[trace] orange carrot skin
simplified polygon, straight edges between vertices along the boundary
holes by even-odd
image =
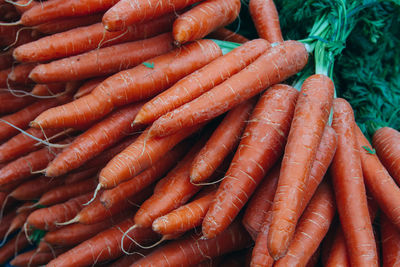
[[[183,128],[209,120],[227,111],[238,104],[254,96],[270,86],[286,79],[301,70],[305,65],[308,59],[308,55],[303,44],[293,41],[287,41],[269,49],[250,65],[221,84],[190,102],[159,118],[153,125],[150,131],[150,136],[163,136],[171,134]]]
[[[251,0],[249,3],[249,10],[253,21],[259,36],[260,37],[272,43],[279,42],[283,42],[283,39],[279,22],[279,18],[278,13],[273,0]]]
[[[5,93],[0,93],[0,101],[2,104],[0,107],[0,115],[3,115],[13,113],[18,111],[33,103],[36,99],[32,97],[28,96],[19,97],[7,92],[8,93],[4,92]]]
[[[179,0],[165,1],[151,0],[144,2],[133,2],[129,0],[121,0],[106,12],[103,17],[102,22],[106,30],[111,32],[115,31],[119,31],[124,29],[131,25],[145,21],[150,21],[155,18],[159,17],[170,12],[175,12],[193,4],[201,0]]]
[[[315,74],[305,80],[302,86],[296,106],[286,146],[281,168],[279,181],[272,208],[273,216],[269,232],[268,250],[272,257],[276,260],[285,255],[295,231],[297,222],[301,215],[301,205],[306,191],[306,187],[314,160],[320,143],[325,126],[328,121],[333,99],[334,89],[334,85],[330,78],[324,75]]]
[[[278,182],[280,168],[280,164],[276,164],[268,173],[256,190],[249,202],[243,217],[242,223],[251,236],[254,241],[256,241],[258,233],[260,232],[263,222],[264,222],[265,214],[269,211],[272,204]]]
[[[161,247],[145,257],[131,265],[136,267],[141,266],[189,266],[197,264],[207,259],[216,257],[232,251],[241,250],[251,243],[251,238],[242,226],[238,223],[235,223],[218,236],[212,239],[206,239],[208,240],[201,239],[199,235],[191,236],[184,239],[172,242]]]
[[[105,31],[103,25],[99,23],[88,26],[72,29],[68,31],[54,34],[50,36],[44,37],[36,41],[22,45],[16,48],[13,53],[14,58],[21,62],[28,62],[47,61],[75,55],[98,48],[100,46],[108,46],[124,42],[149,38],[158,34],[170,31],[172,27],[172,22],[176,15],[172,14],[143,24],[129,26],[126,32],[114,32],[112,33]]]
[[[9,228],[9,227],[16,216],[16,215],[15,211],[11,211],[4,216],[3,217],[1,221],[0,228],[0,239],[2,240],[7,232]]]
[[[14,266],[24,266],[28,267],[33,266],[42,266],[46,264],[57,256],[65,252],[65,249],[61,248],[62,249],[54,249],[53,251],[41,252],[38,253],[36,250],[32,250],[18,255],[9,263],[13,265]]]
[[[136,103],[115,111],[106,118],[89,129],[79,136],[52,161],[46,168],[46,176],[54,177],[62,175],[83,165],[84,163],[98,155],[103,151],[119,141],[125,136],[134,131],[141,129],[137,125],[132,128],[131,124],[143,103]]]
[[[332,126],[337,134],[338,138],[338,146],[333,160],[331,166],[330,173],[332,177],[340,220],[343,230],[349,255],[350,264],[356,266],[378,266],[377,254],[375,240],[369,215],[365,188],[362,173],[360,157],[355,135],[355,124],[353,111],[350,105],[345,99],[334,99],[333,108],[333,119]]]
[[[16,84],[23,84],[25,85],[31,83],[33,82],[28,78],[30,71],[37,65],[35,64],[27,63],[29,64],[22,64],[15,66],[9,74],[8,77],[9,81],[12,82]]]
[[[382,247],[382,251],[383,267],[396,266],[400,263],[400,234],[398,228],[393,224],[391,222],[383,213],[380,221],[381,223],[380,229],[381,233]]]
[[[325,266],[330,267],[342,266],[345,267],[347,266],[350,267],[350,263],[347,250],[346,243],[343,232],[342,228],[338,225],[339,226],[335,234],[331,249],[330,248],[330,253],[327,259]]]
[[[32,200],[40,198],[40,196],[54,187],[56,187],[64,183],[63,179],[53,179],[48,177],[42,176],[39,177],[31,180],[26,181],[11,192],[10,195],[11,196],[16,199],[21,200]]]
[[[89,168],[84,170],[71,173],[65,176],[64,179],[65,184],[71,184],[84,180],[88,178],[93,177],[98,173],[99,169],[98,167],[92,167],[94,168]]]
[[[135,119],[135,122],[149,124],[164,114],[192,100],[211,89],[241,70],[255,60],[270,47],[266,41],[258,39],[249,42],[233,50],[225,55],[214,60],[202,68],[183,78],[167,90],[161,93],[144,105]]]
[[[234,21],[240,12],[241,4],[240,0],[225,1],[223,0],[207,0],[188,10],[176,19],[173,25],[173,35],[176,42],[181,44],[203,38],[209,33],[216,29],[227,25]]]
[[[398,209],[398,204],[400,201],[400,190],[396,183],[382,164],[376,154],[371,154],[366,151],[365,147],[373,149],[372,147],[359,128],[355,127],[358,145],[360,152],[363,173],[366,186],[373,197],[378,203],[382,211],[386,214],[387,218],[400,229],[400,212]]]
[[[250,40],[239,34],[227,29],[222,27],[212,32],[207,36],[208,38],[220,40],[233,42],[240,43],[245,43]]]
[[[65,91],[65,83],[52,83],[50,84],[36,84],[34,88],[32,89],[31,94],[38,96],[49,96],[57,94],[62,92]]]
[[[179,233],[183,233],[200,225],[207,211],[210,204],[215,196],[215,190],[206,195],[176,209],[165,215],[160,217],[153,221],[152,225],[152,229],[156,232],[161,234],[165,236],[168,235],[175,235]]]
[[[400,169],[399,165],[400,161],[400,133],[394,129],[389,127],[383,127],[375,132],[373,138],[373,144],[376,150],[378,156],[381,161],[396,182],[400,185]]]
[[[8,260],[14,256],[14,255],[28,246],[29,246],[29,242],[25,236],[22,232],[18,234],[12,239],[13,240],[8,241],[5,245],[0,248],[0,264],[5,265],[7,261]]]
[[[83,84],[82,85],[74,95],[74,99],[80,98],[81,97],[90,93],[102,82],[107,78],[105,77],[100,77],[98,78],[94,78],[89,80]]]
[[[53,21],[49,21],[35,26],[34,29],[42,33],[47,34],[53,34],[70,30],[75,28],[80,27],[91,25],[100,22],[103,14],[101,12],[100,14],[96,14],[85,16],[79,17],[75,17],[62,19],[58,19]]]
[[[38,229],[47,230],[56,229],[57,227],[54,223],[59,223],[67,221],[73,218],[82,208],[85,203],[91,199],[92,195],[91,193],[84,195],[71,199],[66,202],[49,207],[45,208],[39,209],[31,213],[27,220],[28,225],[30,225]]]
[[[214,201],[211,205],[202,225],[203,234],[206,238],[210,238],[214,237],[227,228],[248,200],[264,176],[280,157],[283,151],[293,114],[298,93],[294,88],[282,84],[278,84],[267,90],[262,96],[254,109],[241,139],[239,146],[225,177],[218,189],[216,197]]]
[[[30,72],[30,78],[39,83],[44,83],[63,82],[75,80],[81,80],[93,77],[116,73],[123,70],[131,68],[149,59],[163,54],[173,49],[173,40],[170,33],[165,33],[152,38],[137,41],[114,45],[109,47],[98,49],[75,56],[62,59],[39,65]]]
[[[240,138],[245,127],[248,119],[257,99],[253,98],[241,104],[230,111],[228,113],[209,139],[204,147],[200,151],[193,161],[190,173],[191,182],[198,183],[204,181],[212,175],[230,152],[236,148],[240,140]]]
[[[317,250],[324,237],[328,231],[330,225],[335,214],[336,209],[335,204],[334,195],[328,183],[322,183],[315,194],[298,223],[293,240],[289,247],[287,254],[276,262],[273,266],[303,266],[305,267],[312,256]]]
[[[128,219],[98,234],[66,252],[50,262],[45,266],[54,267],[63,266],[67,267],[69,266],[74,267],[91,265],[96,262],[100,262],[117,258],[123,254],[123,253],[120,247],[121,239],[124,232],[134,224],[132,220]],[[129,232],[129,236],[137,242],[144,245],[148,244],[157,240],[158,235],[149,228],[136,228]],[[124,239],[124,249],[129,248],[134,249],[136,246],[132,243],[128,237]]]

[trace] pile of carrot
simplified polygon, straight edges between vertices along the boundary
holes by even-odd
[[[2,20],[0,24],[0,69],[0,266],[10,261],[12,266],[234,266],[381,266],[396,266],[400,256],[400,131],[387,127],[377,130],[370,143],[355,122],[353,109],[345,99],[334,97],[335,85],[331,78],[321,72],[309,76],[297,91],[287,80],[301,71],[310,59],[305,45],[299,41],[283,39],[277,10],[272,0],[250,0],[249,9],[260,38],[251,40],[224,28],[238,17],[241,7],[240,0],[151,0],[147,1],[113,0],[50,0],[41,2],[32,0],[0,1]]]

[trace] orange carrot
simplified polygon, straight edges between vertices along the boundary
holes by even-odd
[[[343,231],[340,225],[338,225],[332,244],[326,263],[324,266],[331,267],[341,266],[346,267],[346,266],[350,267],[350,261],[349,261],[347,249],[346,244],[344,237]]]
[[[202,68],[183,78],[167,90],[161,93],[144,105],[135,119],[135,123],[140,123],[149,124],[164,114],[192,100],[211,89],[241,70],[259,57],[263,52],[269,48],[269,43],[260,39],[251,41],[237,48],[223,56],[214,60]]]
[[[279,22],[279,17],[273,0],[249,0],[249,10],[253,21],[257,31],[260,38],[266,39],[268,41],[272,43],[279,42],[283,42],[283,39]]]
[[[103,151],[116,143],[124,137],[129,134],[140,129],[140,126],[136,125],[132,128],[131,123],[141,107],[144,103],[136,103],[134,104],[116,111],[102,121],[96,124],[79,136],[52,161],[46,168],[46,176],[59,176],[79,167],[89,160],[95,157]]]
[[[29,244],[29,242],[25,236],[22,232],[19,232],[13,239],[8,242],[2,247],[0,249],[0,264],[4,266],[9,259],[11,258],[20,251],[27,247]]]
[[[65,252],[66,251],[65,247],[60,249],[55,249],[52,251],[42,252],[38,252],[34,250],[29,251],[18,255],[9,263],[13,265],[14,266],[20,266],[20,267],[24,266],[28,267],[37,266],[41,266],[46,265],[46,264],[57,256]]]
[[[250,40],[239,34],[222,27],[210,33],[207,37],[208,38],[220,40],[233,42],[240,43],[245,43]]]
[[[19,13],[22,14],[26,11],[33,7],[34,6],[39,4],[41,4],[35,1],[29,0],[16,0],[18,1],[14,1],[14,6]]]
[[[188,10],[176,19],[173,25],[173,35],[176,42],[180,44],[200,39],[204,37],[211,32],[216,29],[227,25],[234,21],[238,15],[241,7],[241,3],[240,0],[233,0],[229,1],[219,0],[207,0]]]
[[[276,260],[284,256],[293,236],[297,222],[301,215],[302,200],[306,191],[306,187],[314,160],[322,137],[325,126],[328,121],[333,99],[334,91],[334,85],[331,79],[324,75],[317,74],[311,76],[305,80],[302,86],[296,106],[286,146],[281,168],[279,182],[274,199],[274,203],[272,207],[273,215],[268,236],[268,250],[272,257]]]
[[[29,96],[16,96],[11,93],[6,92],[2,92],[1,94],[0,92],[0,103],[1,101],[0,109],[0,113],[1,115],[6,114],[17,112],[19,110],[33,103],[35,100],[33,97]]]
[[[12,68],[12,70],[8,75],[8,80],[13,83],[18,84],[23,84],[25,85],[31,83],[33,82],[28,78],[29,74],[34,68],[37,64],[29,63],[25,64],[21,64],[16,66]]]
[[[152,0],[133,3],[132,1],[128,0],[121,0],[106,12],[103,17],[102,21],[104,26],[107,31],[117,31],[122,30],[133,24],[145,21],[149,21],[160,16],[171,12],[175,12],[193,4],[201,0],[175,0],[169,1],[161,0]]]
[[[30,78],[39,83],[45,83],[62,82],[76,80],[81,80],[93,77],[116,73],[123,70],[131,68],[149,59],[163,54],[173,49],[172,37],[170,33],[165,33],[155,37],[138,41],[119,44],[104,48],[99,49],[75,56],[58,60],[45,64],[38,65],[30,74]]]
[[[88,168],[84,170],[74,172],[69,174],[65,176],[64,180],[66,185],[76,183],[76,182],[84,180],[88,178],[93,177],[97,174],[100,168],[98,167],[94,167],[92,168]]]
[[[74,99],[75,99],[79,98],[90,93],[102,82],[107,78],[105,77],[101,77],[97,78],[94,78],[89,80],[83,84],[81,86],[76,93],[75,92]]]
[[[48,177],[40,176],[40,177],[26,181],[20,185],[10,193],[10,196],[16,199],[21,200],[32,200],[40,198],[42,195],[54,187],[60,186],[64,183],[63,179],[53,179]]]
[[[79,54],[102,46],[143,39],[171,30],[171,25],[175,15],[171,14],[149,22],[129,27],[126,31],[109,33],[105,31],[101,23],[94,24],[89,26],[72,29],[68,31],[55,34],[45,37],[33,42],[17,47],[13,53],[14,58],[21,62],[32,61],[47,61]]]
[[[101,13],[99,14],[95,14],[86,16],[78,17],[74,17],[50,21],[34,26],[33,28],[38,31],[45,34],[53,34],[70,30],[75,28],[80,27],[91,25],[100,22],[103,14]]]
[[[309,260],[317,250],[322,240],[327,233],[335,213],[335,208],[334,195],[328,183],[322,183],[317,190],[315,194],[298,223],[295,234],[286,254],[284,257],[275,262],[274,266],[278,267],[281,266],[306,266]]]
[[[139,65],[134,68],[122,71],[110,77],[103,82],[90,94],[82,97],[74,101],[67,105],[43,113],[34,120],[33,124],[37,126],[40,125],[45,128],[50,127],[59,127],[72,126],[78,123],[86,123],[94,121],[102,117],[110,112],[116,107],[151,97],[166,89],[185,76],[207,64],[222,54],[221,50],[217,44],[210,40],[200,40],[180,48],[177,48],[163,55],[149,59],[150,68],[144,64]]]
[[[207,238],[213,238],[225,229],[226,229],[246,203],[264,176],[280,157],[283,151],[293,114],[296,100],[298,95],[297,91],[292,87],[282,84],[278,84],[266,91],[262,96],[255,107],[247,125],[236,153],[228,170],[225,175],[225,177],[218,189],[216,198],[211,205],[202,225],[203,235]]]
[[[91,265],[99,261],[100,262],[117,258],[123,254],[120,245],[123,233],[133,224],[132,220],[128,219],[106,230],[87,240],[48,263],[46,266],[50,267],[67,266],[75,267]],[[130,231],[129,238],[124,238],[124,248],[130,247],[132,250],[136,247],[130,239],[131,238],[141,244],[148,244],[157,239],[157,235],[149,228],[137,228]]]
[[[6,234],[5,235],[4,239],[6,239],[9,235],[10,234],[19,229],[21,229],[26,221],[26,220],[30,213],[29,209],[28,211],[26,211],[18,213],[17,214],[13,219],[10,224]],[[23,205],[21,206],[32,206],[32,203],[29,202]]]
[[[338,145],[330,170],[332,177],[340,220],[343,230],[349,255],[351,265],[360,266],[378,266],[376,246],[367,205],[367,201],[361,166],[359,151],[357,147],[354,127],[355,125],[353,111],[349,103],[343,99],[334,99],[333,108],[333,119],[332,126],[336,132],[338,137]]]
[[[373,140],[373,144],[380,159],[383,164],[398,184],[400,184],[400,169],[399,165],[400,159],[400,133],[396,130],[392,128],[388,127],[383,127],[378,130],[374,133]]]
[[[128,267],[133,263],[139,260],[145,256],[149,254],[155,250],[153,249],[142,249],[138,248],[134,250],[137,253],[133,253],[130,255],[125,255],[120,258],[116,261],[111,264],[110,267]],[[198,267],[202,267],[200,266],[195,266]]]
[[[383,213],[380,220],[381,224],[380,228],[382,243],[383,267],[396,266],[400,261],[400,233],[397,227],[393,224],[391,222]]]
[[[55,95],[64,91],[65,91],[65,83],[52,83],[50,84],[36,84],[33,89],[32,88],[31,94],[38,96],[50,96]]]
[[[183,128],[209,120],[225,112],[240,103],[254,96],[271,85],[281,82],[297,72],[303,68],[307,61],[308,55],[303,44],[293,41],[287,41],[283,43],[271,48],[251,64],[238,73],[232,76],[224,82],[190,102],[160,117],[152,126],[148,136],[163,136],[171,134]]]
[[[12,211],[8,213],[3,217],[2,217],[0,225],[0,240],[4,240],[2,239],[5,238],[5,234],[6,235],[9,228],[9,227],[16,216],[17,215],[15,211]]]

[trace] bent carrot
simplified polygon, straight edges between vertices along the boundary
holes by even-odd
[[[14,255],[28,246],[29,246],[29,242],[25,236],[22,232],[19,232],[13,239],[8,242],[2,247],[0,249],[0,264],[5,265],[7,261],[8,260],[14,256]]]
[[[53,34],[70,30],[75,28],[80,27],[91,25],[100,22],[103,14],[101,13],[99,14],[95,14],[86,16],[78,17],[74,17],[50,21],[34,26],[33,28],[38,31],[45,34]]]
[[[18,200],[34,200],[39,198],[46,192],[53,188],[61,185],[64,183],[63,179],[54,179],[47,177],[42,176],[25,182],[20,185],[10,193],[10,196]]]
[[[131,69],[122,71],[110,77],[104,81],[90,94],[82,97],[66,105],[41,114],[34,120],[33,125],[45,127],[58,127],[72,126],[78,123],[86,123],[94,121],[102,117],[110,112],[116,107],[124,105],[151,97],[166,89],[180,79],[205,65],[222,54],[221,50],[217,44],[210,40],[200,40],[180,48],[177,48],[163,55],[150,59],[152,67],[148,67],[144,64],[139,65]]]
[[[362,173],[359,151],[356,146],[355,129],[354,131],[355,124],[353,111],[349,103],[343,99],[336,98],[333,104],[333,117],[332,126],[336,132],[338,137],[338,145],[330,170],[335,191],[337,205],[341,224],[343,228],[351,265],[360,266],[378,266],[376,246],[368,210],[366,194]]]
[[[143,106],[135,119],[135,123],[140,123],[149,124],[164,114],[194,99],[230,77],[241,70],[259,57],[263,52],[269,48],[269,44],[263,40],[253,40],[241,46],[222,56],[217,58],[202,68],[183,78],[176,83],[171,87],[158,95]]]
[[[44,83],[63,82],[75,80],[81,80],[93,77],[116,73],[123,70],[131,68],[149,59],[163,54],[173,49],[173,40],[170,33],[165,33],[152,38],[137,41],[114,45],[109,47],[99,49],[75,56],[62,59],[39,65],[32,70],[29,77],[39,83]]]
[[[213,238],[227,228],[248,200],[264,176],[280,157],[283,151],[293,114],[296,101],[298,94],[294,88],[283,84],[279,84],[270,88],[262,95],[253,111],[242,137],[241,141],[230,166],[225,175],[224,179],[218,189],[215,200],[211,205],[202,225],[202,229],[203,235],[207,238]]]
[[[391,222],[383,213],[380,222],[381,222],[380,231],[381,231],[382,249],[382,253],[383,265],[384,267],[395,266],[400,263],[400,234],[398,228],[394,225]]]
[[[92,92],[100,83],[104,81],[107,77],[98,77],[100,78],[96,78],[88,80],[88,81],[81,85],[81,86],[78,90],[74,95],[74,99],[76,99],[88,94]]]
[[[229,1],[219,0],[207,0],[188,10],[176,19],[173,25],[173,30],[172,30],[174,39],[178,44],[182,44],[188,42],[200,39],[204,37],[215,29],[228,25],[236,19],[239,14],[241,6],[240,0],[233,0]]]
[[[200,96],[194,100],[164,115],[154,122],[149,132],[149,136],[163,136],[171,134],[183,128],[209,120],[225,112],[240,103],[254,96],[274,84],[281,82],[302,69],[305,65],[307,61],[308,55],[304,45],[295,41],[287,41],[269,49],[254,62],[238,73],[232,76],[226,81]]]

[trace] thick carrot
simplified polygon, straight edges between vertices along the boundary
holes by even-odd
[[[245,43],[250,40],[243,36],[228,29],[222,27],[210,33],[207,37],[208,38],[220,40],[233,42],[238,43]]]
[[[133,220],[128,219],[106,230],[87,240],[48,263],[46,266],[50,267],[69,266],[74,267],[91,265],[97,262],[100,262],[117,258],[123,254],[120,245],[123,234],[129,228],[133,225]],[[131,238],[141,244],[148,244],[155,241],[157,239],[157,235],[149,228],[136,228],[129,232],[130,238],[124,238],[124,248],[130,247],[132,250],[136,247],[130,239]]]
[[[383,267],[396,266],[400,263],[400,233],[397,227],[393,224],[391,222],[383,213],[380,221],[381,222],[380,229],[381,233],[382,247],[382,251]]]
[[[262,225],[264,222],[265,215],[270,209],[272,205],[276,189],[278,182],[280,167],[280,163],[278,163],[268,172],[262,182],[257,188],[249,202],[243,217],[242,223],[251,236],[254,241],[257,239],[257,236],[261,229]]]
[[[106,12],[103,17],[102,21],[104,26],[107,31],[119,31],[124,29],[133,24],[145,21],[150,21],[155,18],[159,17],[163,15],[171,12],[175,12],[193,4],[201,0],[153,0],[137,2],[133,2],[129,0],[121,0]]]
[[[34,68],[37,64],[32,63],[28,63],[26,64],[21,64],[16,66],[12,68],[12,70],[8,75],[8,80],[13,83],[18,84],[23,84],[25,85],[31,83],[33,82],[28,78],[29,74]]]
[[[30,73],[30,78],[39,83],[43,83],[62,82],[74,80],[81,80],[93,77],[116,73],[123,70],[131,68],[149,59],[163,54],[173,49],[173,40],[170,33],[165,33],[152,38],[137,41],[118,44],[108,47],[99,49],[75,56],[62,59],[39,65]]]
[[[25,211],[18,213],[17,214],[13,219],[10,224],[6,234],[4,238],[5,238],[10,234],[19,229],[21,229],[26,221],[27,217],[29,216],[30,212],[28,209],[27,211]],[[23,205],[21,206],[31,206],[32,204],[33,203],[29,202]]]
[[[279,22],[279,18],[278,13],[273,0],[249,0],[249,10],[258,34],[260,38],[266,39],[268,41],[272,43],[279,42],[283,42],[283,39]]]
[[[232,76],[226,81],[200,96],[194,100],[164,115],[154,122],[149,133],[150,136],[163,136],[171,134],[183,128],[209,120],[225,112],[240,103],[254,96],[274,84],[281,82],[302,69],[305,65],[307,61],[308,55],[304,45],[295,41],[287,41],[269,49],[254,62],[238,73]]]
[[[51,1],[44,2],[39,5],[36,5],[31,8],[23,13],[20,20],[22,25],[28,26],[32,26],[40,24],[49,21],[61,18],[80,16],[87,15],[107,10],[120,0],[104,0],[100,1],[96,0],[53,0]]]
[[[229,1],[219,0],[207,0],[188,10],[176,19],[173,25],[173,36],[175,41],[180,44],[200,39],[216,29],[227,25],[234,21],[238,15],[241,7],[241,3],[240,0],[233,0]]]
[[[28,96],[16,96],[11,93],[5,92],[1,93],[0,94],[0,103],[1,101],[0,109],[0,113],[1,115],[6,114],[8,114],[16,112],[21,109],[33,103],[36,100],[32,97]]]
[[[373,144],[375,148],[379,158],[383,164],[398,184],[400,184],[400,144],[400,133],[396,130],[392,128],[388,127],[383,127],[378,130],[374,133],[373,140]]]
[[[221,50],[217,44],[210,40],[201,40],[173,50],[163,55],[148,60],[152,66],[149,67],[144,64],[139,65],[131,69],[122,71],[110,77],[103,82],[90,94],[82,97],[70,103],[70,105],[61,106],[48,112],[43,113],[34,120],[34,125],[41,125],[46,128],[50,126],[57,127],[73,126],[77,123],[85,123],[94,121],[102,117],[110,112],[116,107],[151,97],[166,89],[185,76],[207,64],[222,54]]]
[[[135,123],[142,123],[149,124],[164,114],[194,99],[230,77],[241,70],[257,58],[270,47],[266,41],[260,39],[251,41],[237,48],[223,56],[214,60],[202,68],[183,78],[167,90],[161,93],[144,105],[135,119]]]
[[[360,157],[355,135],[355,124],[353,111],[350,105],[346,100],[338,98],[334,100],[333,107],[333,119],[332,126],[336,132],[338,137],[338,145],[330,170],[335,191],[337,205],[341,224],[343,228],[351,265],[360,266],[378,266],[376,246],[368,210],[366,194],[362,173]]]
[[[126,31],[109,33],[105,31],[101,23],[94,24],[89,26],[81,27],[42,38],[36,41],[17,47],[13,53],[14,58],[21,62],[30,61],[47,61],[79,54],[102,46],[143,39],[151,37],[161,33],[170,31],[173,19],[175,18],[174,13],[149,22],[129,27]]]
[[[48,84],[36,84],[33,88],[31,92],[31,94],[35,95],[36,96],[50,96],[55,95],[64,91],[65,91],[65,83],[52,83]]]
[[[199,234],[193,236],[189,236],[184,239],[172,242],[161,247],[145,257],[131,265],[132,266],[189,266],[197,264],[207,259],[216,257],[225,253],[242,249],[251,243],[251,239],[243,227],[237,222],[231,226],[215,238],[206,240],[201,238]]]
[[[306,266],[309,260],[317,250],[328,230],[336,211],[334,195],[328,183],[322,183],[317,190],[315,194],[298,223],[295,234],[286,255],[273,264],[277,267],[282,266]]]
[[[98,78],[94,78],[89,80],[83,84],[81,86],[76,93],[75,92],[74,99],[75,99],[79,98],[92,92],[100,83],[104,81],[107,77],[100,77]]]
[[[19,232],[15,237],[4,245],[4,246],[0,248],[0,264],[4,266],[6,264],[7,260],[11,259],[14,255],[28,246],[29,246],[29,242],[25,236],[22,232]]]
[[[54,187],[60,186],[64,183],[63,179],[54,179],[44,176],[40,176],[40,177],[26,181],[20,185],[10,193],[10,196],[18,200],[32,200],[40,198],[42,195]]]
[[[244,132],[239,146],[225,177],[218,189],[215,201],[211,205],[202,225],[203,235],[207,238],[213,238],[225,229],[226,229],[246,203],[264,176],[280,157],[283,151],[293,114],[298,93],[294,88],[282,84],[278,84],[267,90],[262,96],[255,107]]]
[[[80,27],[91,25],[100,22],[103,14],[101,13],[99,14],[95,14],[86,16],[61,19],[53,20],[55,21],[50,21],[37,25],[33,28],[38,31],[45,34],[53,34],[70,30],[75,28]]]
[[[203,182],[211,176],[229,154],[231,152],[237,147],[246,124],[252,110],[255,105],[257,99],[254,98],[244,102],[230,111],[228,113],[209,139],[204,147],[202,148],[193,161],[190,172],[190,176],[191,182],[196,183]]]
[[[142,106],[144,104],[139,102],[120,109],[111,114],[101,122],[97,123],[78,137],[53,160],[46,168],[46,176],[59,176],[79,167],[89,160],[100,154],[101,152],[110,147],[129,134],[140,129],[140,126],[136,125],[132,127],[131,123]]]
[[[301,215],[302,200],[306,191],[306,187],[314,160],[321,140],[324,129],[328,121],[333,99],[334,91],[334,85],[331,79],[324,75],[317,74],[311,76],[305,80],[302,86],[296,106],[286,146],[281,168],[279,181],[272,208],[273,216],[269,232],[268,250],[272,257],[276,260],[284,256],[293,237],[297,222]]]
[[[46,264],[57,256],[65,252],[66,248],[62,248],[60,249],[55,249],[52,251],[42,252],[38,252],[34,250],[29,251],[18,255],[9,263],[13,265],[13,266],[24,267],[42,266],[46,265]]]
[[[30,214],[27,220],[27,224],[34,227],[38,229],[46,230],[55,229],[57,228],[56,223],[59,223],[67,221],[73,218],[81,210],[83,206],[92,196],[92,194],[87,194],[68,200],[67,202],[49,207],[36,210]]]

